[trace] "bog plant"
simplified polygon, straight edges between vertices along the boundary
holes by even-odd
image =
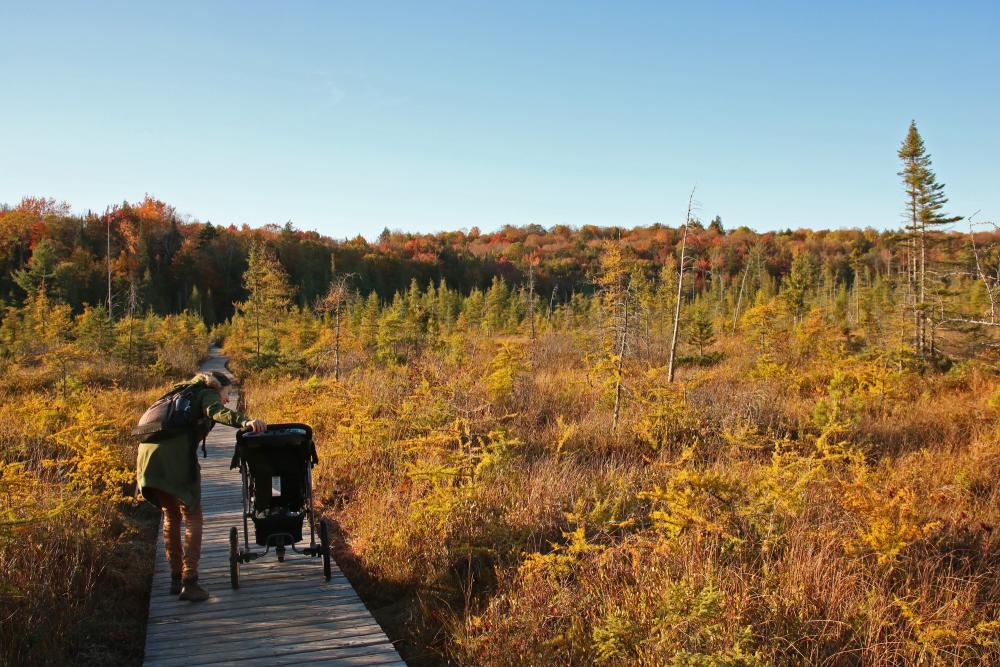
[[[388,326],[402,332],[403,320],[431,303],[420,289],[377,307],[375,318],[346,318],[342,374],[334,381],[320,366],[315,376],[287,377],[276,385],[267,373],[250,374],[250,402],[272,420],[293,415],[315,425],[324,462],[316,481],[378,597],[417,598],[421,624],[396,627],[398,633],[434,656],[464,664],[791,664],[835,660],[844,651],[869,664],[894,664],[945,650],[991,660],[998,652],[989,635],[1000,611],[992,602],[962,607],[970,611],[947,622],[936,620],[925,609],[986,599],[995,591],[994,537],[982,526],[1000,518],[987,499],[995,492],[993,478],[973,471],[994,457],[998,413],[987,398],[996,391],[996,375],[980,372],[937,382],[925,379],[891,350],[869,348],[829,325],[835,309],[808,308],[792,313],[787,302],[765,295],[738,320],[735,335],[718,329],[713,346],[723,351],[714,365],[681,365],[677,378],[669,383],[663,370],[666,348],[634,346],[628,364],[601,348],[607,312],[579,297],[550,315],[555,326],[543,326],[541,316],[534,339],[510,326],[511,318],[485,312],[485,297],[452,325],[440,317],[436,324],[412,324],[399,356],[380,353],[376,338],[367,350],[363,330],[352,326]],[[976,544],[978,563],[960,572],[947,564],[952,545]],[[947,444],[927,428],[924,414],[963,426],[948,431]],[[955,468],[969,433],[977,444],[976,462]],[[903,445],[881,446],[884,433],[907,434]],[[904,619],[897,598],[911,600],[913,622]],[[637,298],[649,300],[657,291],[638,286]],[[380,308],[396,308],[398,318],[383,320]],[[291,330],[300,316],[291,310],[283,324]],[[651,300],[643,312],[670,313]],[[620,390],[618,427],[613,429],[616,393]],[[645,330],[641,318],[630,337]]]
[[[130,660],[141,650],[141,623],[125,615],[135,615],[135,600],[120,600],[124,590],[106,594],[107,603],[96,601],[97,582],[145,580],[149,563],[124,558],[121,549],[132,549],[138,530],[134,497],[135,442],[130,433],[136,416],[178,375],[193,372],[207,345],[207,331],[200,319],[187,316],[137,317],[131,324],[134,345],[128,346],[129,324],[111,323],[100,309],[88,309],[74,316],[66,306],[52,301],[41,288],[20,308],[8,308],[0,330],[0,355],[6,355],[8,365],[0,382],[0,413],[6,416],[0,427],[0,614],[4,620],[0,641],[0,664],[63,664],[84,644],[83,623],[106,623],[120,637],[132,637],[128,646],[106,646],[100,649],[111,660]],[[105,603],[120,610],[97,622],[84,612]]]

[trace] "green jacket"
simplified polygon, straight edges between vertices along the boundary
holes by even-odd
[[[144,498],[151,501],[148,489],[156,489],[176,496],[179,500],[192,509],[200,505],[201,498],[200,479],[200,466],[197,460],[197,447],[201,440],[193,427],[186,431],[144,442],[139,445],[137,457],[137,485]],[[218,392],[203,384],[195,397],[195,407],[198,413],[215,422],[238,428],[249,419],[243,414],[225,407]]]

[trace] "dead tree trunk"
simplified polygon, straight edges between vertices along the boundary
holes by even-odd
[[[693,203],[694,188],[692,190],[689,199],[685,221],[683,229],[680,261],[678,271],[677,297],[675,305],[673,328],[668,366],[668,382],[674,382],[676,351],[677,345],[680,320],[680,312],[682,293],[684,271],[686,256],[686,242]]]
[[[340,377],[341,359],[340,355],[341,333],[341,315],[342,303],[337,303],[335,311],[335,380],[339,381]]]
[[[534,341],[536,337],[535,321],[534,314],[534,307],[535,293],[534,295],[535,282],[533,270],[533,264],[529,261],[528,294],[528,315],[530,326],[530,332],[531,340]]]
[[[129,375],[131,380],[132,361],[133,353],[133,341],[134,321],[135,311],[137,307],[137,292],[134,279],[130,283],[128,302],[128,312],[129,320],[126,370]]]
[[[616,364],[615,391],[615,399],[612,424],[612,431],[616,431],[619,420],[623,385],[622,380],[624,372],[624,361],[627,351],[630,311],[629,307],[630,285],[622,293],[622,304],[623,312],[621,329],[618,333],[619,343]]]
[[[107,225],[107,242],[106,249],[107,271],[107,310],[109,323],[113,321],[112,302],[112,269],[110,251],[111,219],[109,215]]]
[[[975,215],[969,217],[970,231],[970,238],[975,260],[977,274],[982,281],[990,301],[990,315],[989,322],[992,324],[996,323],[996,287],[990,283],[981,265],[979,253],[975,238],[975,234],[972,219]]]
[[[318,302],[316,307],[319,312],[328,314],[332,312],[334,319],[334,343],[333,347],[335,380],[339,381],[341,373],[341,353],[343,309],[353,297],[353,293],[349,287],[348,282],[353,274],[334,274],[326,295]]]
[[[750,266],[749,257],[744,271],[738,295],[738,298],[733,319],[732,330],[735,333],[740,312],[743,294],[744,294],[744,289],[747,276]]]

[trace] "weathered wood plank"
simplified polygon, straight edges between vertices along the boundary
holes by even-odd
[[[319,621],[312,617],[304,619],[270,619],[266,621],[254,621],[230,620],[218,621],[201,631],[193,630],[184,634],[183,638],[178,637],[176,632],[171,632],[164,629],[152,640],[157,649],[187,642],[218,641],[219,632],[223,631],[226,636],[242,636],[244,632],[250,635],[261,633],[268,635],[301,632],[305,628],[322,628],[339,625],[350,626],[357,622],[373,623],[369,613],[365,611],[339,615],[334,618],[325,618]]]
[[[359,618],[352,621],[344,620],[333,623],[296,628],[292,631],[275,633],[269,628],[248,632],[242,629],[237,636],[240,642],[253,641],[275,645],[302,642],[311,642],[333,638],[339,638],[374,634],[382,631],[379,626],[364,618]],[[226,642],[220,642],[216,636],[197,638],[185,637],[183,641],[177,641],[170,644],[163,644],[147,655],[147,660],[182,656],[192,653],[203,653],[233,650]]]
[[[146,644],[145,665],[166,667],[196,665],[276,665],[306,663],[338,665],[403,664],[397,652],[337,566],[332,564],[332,579],[328,582],[322,578],[322,560],[286,551],[286,562],[278,563],[274,550],[259,560],[241,566],[241,588],[233,591],[229,584],[229,530],[236,525],[244,545],[240,475],[229,467],[235,440],[235,429],[217,425],[207,440],[209,457],[198,459],[202,467],[202,494],[205,521],[200,581],[213,595],[205,603],[187,603],[167,594],[170,573],[160,538],[155,562]],[[225,359],[215,352],[201,367],[205,370],[224,370]],[[302,548],[310,543],[306,524]]]
[[[330,633],[323,637],[308,638],[300,635],[284,637],[258,638],[252,641],[245,641],[242,636],[234,637],[228,644],[220,642],[213,646],[203,645],[193,648],[185,654],[151,657],[146,660],[162,667],[187,667],[195,657],[201,664],[210,664],[214,661],[224,662],[236,659],[252,659],[265,654],[278,655],[327,651],[336,648],[352,648],[382,646],[384,642],[379,638],[384,636],[381,629],[364,633],[344,634]],[[243,648],[248,645],[252,648]]]

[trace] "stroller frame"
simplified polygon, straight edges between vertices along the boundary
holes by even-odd
[[[331,554],[329,526],[325,520],[319,520],[319,544],[317,544],[316,518],[312,487],[312,468],[318,461],[311,426],[299,423],[270,424],[266,431],[258,434],[242,429],[237,432],[236,447],[231,468],[239,468],[241,477],[243,528],[243,547],[239,545],[238,527],[230,528],[230,575],[232,588],[239,588],[239,566],[266,556],[273,545],[279,563],[285,559],[285,547],[290,546],[293,552],[310,557],[322,557],[324,578],[329,581],[331,577]],[[303,497],[304,507],[301,512],[309,521],[309,546],[300,549],[296,547],[297,540],[290,532],[270,531],[262,552],[251,549],[249,542],[249,522],[254,521],[255,531],[259,529],[252,507],[250,486],[254,484],[250,465],[245,455],[249,440],[266,436],[269,432],[277,436],[289,429],[302,429],[308,433],[303,444],[306,448]],[[253,488],[254,495],[262,491]]]

